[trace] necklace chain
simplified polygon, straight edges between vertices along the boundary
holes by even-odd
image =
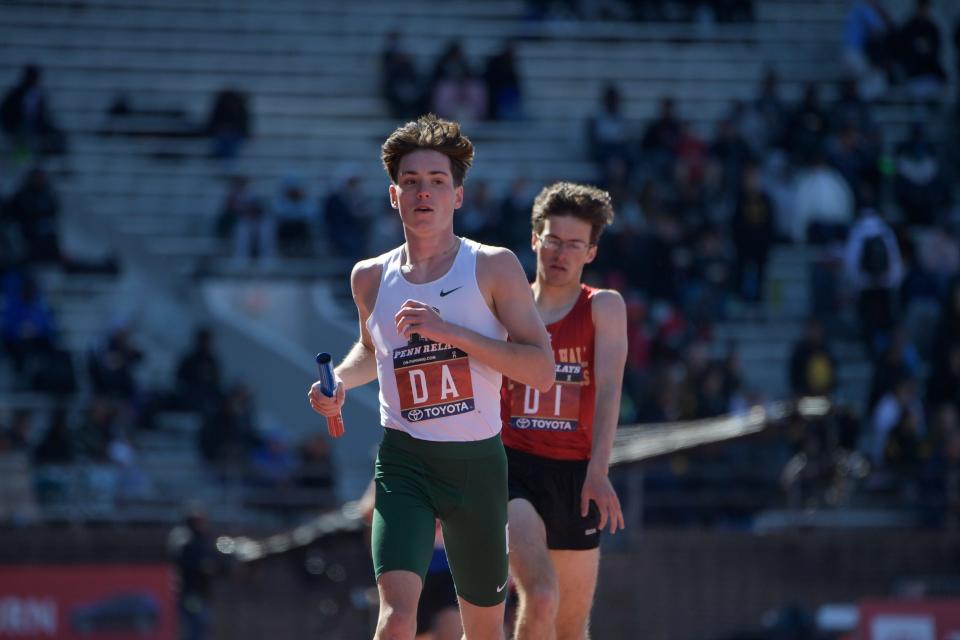
[[[401,270],[408,273],[414,266],[428,261],[433,260],[446,256],[459,246],[460,242],[460,238],[454,235],[454,241],[452,245],[439,254],[427,257],[417,261],[410,260],[409,249],[408,245],[404,250],[406,261],[401,267]]]

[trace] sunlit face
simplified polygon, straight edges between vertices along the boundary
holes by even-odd
[[[419,150],[408,154],[402,158],[399,164],[397,184],[391,184],[389,190],[391,206],[398,211],[406,231],[417,233],[440,231],[452,227],[453,212],[463,204],[463,186],[454,186],[450,159],[441,153],[433,150]]]
[[[538,278],[542,283],[554,286],[560,286],[579,282],[582,274],[583,266],[595,260],[597,248],[591,242],[591,224],[571,215],[551,215],[544,222],[543,229],[539,235],[534,231],[531,239],[532,247],[537,256],[537,266]]]

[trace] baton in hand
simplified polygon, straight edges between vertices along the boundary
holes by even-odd
[[[331,361],[331,355],[326,352],[321,352],[316,355],[316,362],[318,366],[320,384],[322,393],[329,397],[333,397],[335,390],[335,381]],[[339,412],[337,415],[326,418],[328,431],[329,435],[334,438],[340,438],[344,433],[344,425],[342,417]]]

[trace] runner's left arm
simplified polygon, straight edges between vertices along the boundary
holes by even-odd
[[[612,290],[601,290],[592,297],[592,314],[595,338],[594,355],[594,372],[596,391],[596,398],[593,427],[593,439],[591,456],[581,497],[581,513],[585,516],[588,511],[590,499],[596,503],[600,512],[600,530],[608,524],[611,534],[624,527],[624,520],[619,500],[608,478],[609,462],[619,415],[624,370],[627,353],[627,328],[625,304],[620,294]]]

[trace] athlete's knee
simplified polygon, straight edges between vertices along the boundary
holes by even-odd
[[[385,608],[381,613],[377,627],[376,640],[412,640],[416,633],[416,609],[395,608]]]
[[[544,621],[553,621],[556,617],[559,606],[559,589],[556,580],[545,579],[520,589],[521,603],[525,614],[537,620]]]

